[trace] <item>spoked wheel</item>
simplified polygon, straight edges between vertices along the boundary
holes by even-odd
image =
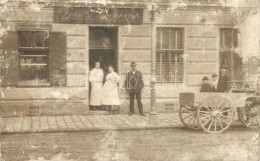
[[[217,96],[214,96],[204,99],[198,108],[198,115],[197,113],[198,122],[201,128],[208,133],[219,133],[223,132],[229,128],[234,118],[234,110],[232,105],[230,101],[227,99],[223,97]]]
[[[180,119],[184,126],[185,126],[190,129],[196,130],[200,129],[200,128],[197,121],[197,116],[196,107],[190,106],[186,106],[182,105],[181,107],[180,105],[179,115]]]
[[[260,124],[260,117],[258,113],[259,113],[258,110],[259,110],[257,106],[249,106],[251,107],[246,106],[242,108],[239,108],[238,111],[238,116],[241,123],[245,126],[249,128],[258,128]]]

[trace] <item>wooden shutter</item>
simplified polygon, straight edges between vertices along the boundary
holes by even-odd
[[[13,86],[17,85],[18,77],[18,32],[10,31],[8,31],[6,37],[3,42],[3,48],[2,53],[4,57],[4,61],[2,62],[1,63],[1,75],[3,80],[2,81],[2,86]]]
[[[50,62],[49,67],[50,74],[49,72],[50,81],[52,86],[62,86],[66,85],[66,72],[67,74],[66,65],[66,57],[67,53],[66,52],[67,42],[66,37],[66,33],[62,32],[51,32],[50,34],[49,47],[50,49],[49,58]]]

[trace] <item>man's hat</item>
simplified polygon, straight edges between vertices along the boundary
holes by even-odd
[[[228,67],[224,65],[219,68],[221,69],[228,69]]]
[[[217,74],[213,74],[212,77],[217,77],[218,75]]]
[[[131,65],[129,66],[134,67],[137,65],[135,62],[131,62]]]
[[[209,80],[208,77],[204,76],[202,80]]]

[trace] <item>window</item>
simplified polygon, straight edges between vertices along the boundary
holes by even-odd
[[[181,28],[157,28],[157,35],[156,56],[156,61],[157,81],[160,82],[183,82],[183,64],[184,42],[184,30]]]
[[[35,29],[39,28],[39,26],[36,27],[32,26],[33,30],[14,31],[8,31],[4,40],[2,50],[7,58],[8,68],[5,70],[1,86],[26,86],[30,87],[39,86],[63,86],[67,85],[67,37],[66,32],[48,32],[52,29],[36,31]]]
[[[49,76],[48,72],[49,66],[49,59],[48,61],[49,53],[49,32],[47,31],[22,31],[20,32],[19,33],[19,47],[18,49],[20,54],[19,55],[19,83],[22,84],[28,84],[26,83],[35,84],[48,83],[49,81]]]
[[[228,68],[228,72],[231,78],[231,80],[241,80],[243,77],[242,67],[243,67],[242,57],[237,53],[238,43],[238,36],[239,32],[237,29],[227,28],[223,28],[225,29],[220,29],[220,66],[227,66]]]

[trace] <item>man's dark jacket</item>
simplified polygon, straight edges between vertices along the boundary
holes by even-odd
[[[213,92],[213,89],[211,85],[207,83],[208,84],[203,84],[201,88],[200,92]]]
[[[134,75],[133,71],[128,72],[126,76],[125,86],[128,92],[131,93],[140,93],[144,87],[143,77],[141,72],[137,70],[136,70]]]
[[[225,75],[220,75],[217,87],[217,91],[220,92],[229,92],[230,88],[230,77],[228,75],[224,74]]]

